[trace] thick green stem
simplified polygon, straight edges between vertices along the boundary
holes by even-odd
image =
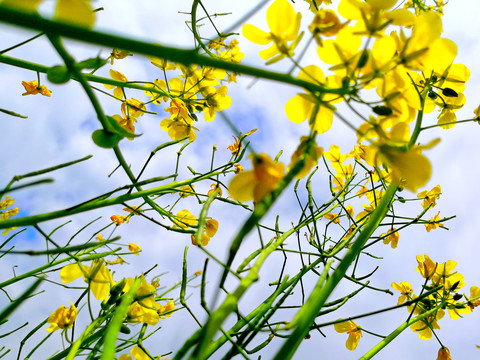
[[[380,351],[386,346],[393,340],[408,327],[415,323],[424,319],[431,315],[436,313],[440,309],[437,307],[432,309],[409,320],[404,323],[396,329],[390,334],[381,341],[363,356],[358,360],[366,360],[370,359]]]
[[[313,92],[328,93],[346,95],[352,91],[343,88],[333,89],[296,78],[286,74],[282,74],[236,63],[224,61],[218,58],[198,54],[197,50],[186,50],[162,46],[128,38],[90,30],[85,28],[49,20],[40,17],[34,14],[29,14],[0,5],[0,21],[14,25],[36,30],[53,33],[59,36],[86,42],[111,48],[118,48],[141,54],[165,59],[188,66],[194,64],[222,69],[233,72],[281,82],[287,84],[291,84],[305,88]]]

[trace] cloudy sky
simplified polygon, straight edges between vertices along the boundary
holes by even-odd
[[[28,119],[11,118],[0,113],[0,134],[2,141],[0,184],[5,184],[14,176],[93,154],[93,159],[54,173],[55,183],[15,193],[22,216],[65,208],[127,183],[128,179],[119,171],[108,177],[118,164],[112,152],[95,146],[91,140],[91,132],[99,127],[92,108],[78,84],[73,82],[60,86],[46,83],[52,91],[52,97],[22,96],[21,81],[37,79],[35,73],[0,64],[0,78],[5,89],[0,106],[27,115]],[[477,263],[479,251],[477,219],[480,215],[475,183],[480,173],[476,164],[480,154],[476,134],[480,129],[477,124],[470,123],[448,130],[432,130],[428,137],[442,137],[442,143],[424,154],[431,160],[434,170],[426,189],[441,184],[443,194],[435,211],[441,211],[441,216],[458,215],[445,225],[451,230],[438,229],[427,234],[422,224],[402,232],[398,248],[394,251],[380,243],[374,254],[385,257],[382,262],[365,263],[365,274],[379,264],[380,269],[371,280],[378,287],[389,288],[392,281],[408,281],[418,288],[421,282],[415,268],[415,255],[426,253],[439,262],[456,259],[458,271],[466,278],[465,293],[473,285],[480,286]],[[287,164],[300,136],[308,132],[306,124],[296,125],[289,122],[284,112],[284,104],[298,91],[292,87],[261,81],[252,85],[252,79],[244,77],[228,88],[234,104],[225,112],[240,131],[245,132],[258,127],[259,131],[250,137],[254,150],[275,156],[281,149],[285,152],[282,158]],[[185,23],[190,17],[178,11],[188,12],[192,6],[189,1],[143,1],[140,7],[133,1],[100,0],[95,3],[105,8],[98,16],[96,27],[100,30],[122,34],[166,45],[188,47],[193,41]],[[118,275],[134,276],[158,263],[155,274],[169,272],[161,278],[162,285],[168,287],[180,281],[184,246],[189,245],[188,237],[166,232],[141,219],[135,218],[117,231],[123,243],[136,242],[144,249],[142,255],[129,258],[131,265],[117,270]],[[480,72],[475,69],[480,51],[477,36],[480,29],[476,18],[480,5],[466,0],[452,0],[445,8],[443,37],[454,40],[458,46],[457,62],[465,64],[472,71],[466,92],[467,105],[457,113],[459,119],[469,118],[480,102]],[[217,162],[228,161],[232,130],[218,117],[213,123],[203,123],[196,142],[181,156],[180,177],[188,178],[187,164],[199,171],[209,168],[211,150],[214,145],[219,149],[216,154]],[[461,320],[453,321],[447,317],[441,321],[439,335],[456,359],[478,358],[478,313]],[[143,136],[132,142],[122,141],[121,148],[134,173],[138,173],[152,149],[169,139],[159,125],[164,110],[150,108],[160,114],[143,117],[137,126]],[[366,334],[353,354],[344,348],[346,336],[337,334],[331,327],[324,330],[327,338],[315,335],[303,344],[295,358],[302,359],[313,352],[327,359],[357,359],[379,340]],[[35,305],[26,303],[17,314],[18,323],[4,325],[1,334],[28,320],[30,330],[59,306],[73,300],[75,295],[56,287],[54,298],[47,291],[36,297]],[[118,206],[39,225],[47,233],[69,220],[55,235],[60,242],[71,237],[78,229],[99,216],[103,217],[80,236],[84,241],[108,223],[111,214],[121,214],[122,207]],[[194,331],[195,325],[185,310],[161,322],[161,339],[146,344],[156,354],[178,349],[186,336]],[[379,358],[401,359],[418,357],[434,358],[439,347],[435,340],[423,341],[408,329],[383,351]],[[233,235],[248,212],[233,212],[221,204],[212,207],[210,216],[221,220],[219,232],[208,248],[223,259]],[[228,28],[256,5],[257,1],[227,2],[210,0],[203,3],[211,13],[233,13],[214,19],[220,29]],[[342,316],[358,314],[396,303],[396,297],[370,292],[363,292],[329,320]],[[42,38],[7,55],[46,65],[60,65],[60,59],[46,39]],[[162,75],[142,57],[136,56],[115,63],[114,67],[131,79],[149,81]],[[327,149],[335,142],[346,153],[354,146],[355,134],[337,121],[328,133],[318,136],[319,145]],[[387,335],[406,319],[406,310],[395,312],[358,321],[364,328]],[[143,178],[172,174],[177,147],[166,150],[154,157]],[[0,259],[0,281],[9,278],[13,267],[18,275],[44,260],[13,256]],[[298,217],[298,209],[289,195],[281,199],[275,211],[265,221],[272,226],[275,213],[280,213],[285,228]],[[0,26],[0,48],[6,48],[35,34],[9,26]],[[245,55],[245,64],[263,65],[257,53],[262,48],[239,36],[240,46]],[[105,57],[111,49],[87,48],[76,42],[68,42],[68,48],[78,60],[96,56],[100,50]],[[18,237],[15,245],[18,249],[43,248],[45,243],[30,229]],[[189,247],[189,273],[202,268],[204,256],[199,250]],[[255,298],[265,293],[266,289],[256,285],[241,304],[246,309],[256,305]],[[119,104],[106,97],[101,97],[106,114],[119,114]],[[27,330],[1,340],[16,352],[18,342],[27,334]],[[263,273],[267,280],[271,274],[277,274],[279,257],[274,256]],[[249,21],[266,30],[265,14],[261,11]],[[27,284],[20,284],[8,288],[10,296],[18,295]],[[177,209],[198,207],[193,199],[185,199]],[[320,175],[315,178],[320,201],[328,200],[327,194],[323,198]],[[256,249],[258,238],[250,237],[244,251]],[[354,287],[343,281],[337,294],[345,294]],[[217,267],[210,262],[211,285],[215,284]],[[300,265],[292,261],[289,269],[293,275]],[[58,332],[49,341],[50,345],[60,341]],[[269,349],[277,349],[283,342],[275,340]],[[201,34],[208,36],[213,32],[206,25]],[[196,190],[208,191],[209,184],[205,183]],[[51,4],[47,3],[41,10],[48,14]],[[420,211],[418,203],[410,208],[413,213]],[[198,296],[198,288],[190,288],[192,296]],[[5,306],[7,299],[0,296],[0,306]],[[305,284],[308,293],[315,280]],[[43,349],[40,357],[50,354],[49,349]],[[275,68],[281,70],[289,67],[279,63]],[[98,73],[108,77],[108,68]],[[264,358],[270,358],[270,352],[263,352]],[[195,309],[202,318],[201,308]],[[131,93],[143,100],[143,95]],[[312,55],[311,62],[319,61]],[[304,5],[298,0],[297,7]]]

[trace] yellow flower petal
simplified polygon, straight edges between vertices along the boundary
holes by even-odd
[[[253,43],[260,45],[265,45],[271,42],[272,38],[270,34],[262,30],[255,26],[250,24],[247,24],[243,26],[242,31],[243,36]]]
[[[61,269],[60,273],[61,281],[64,283],[68,283],[75,280],[80,277],[84,276],[90,272],[90,267],[85,265],[77,264],[79,263],[73,263],[75,264],[71,264],[67,265]]]
[[[285,110],[286,114],[290,121],[296,123],[300,123],[306,120],[310,114],[312,110],[313,104],[309,101],[302,97],[297,95],[290,99],[285,106]]]
[[[92,27],[95,21],[95,14],[88,0],[58,0],[56,9],[55,14],[55,19],[65,22],[71,23],[77,25],[88,27]]]
[[[131,355],[136,359],[134,360],[149,360],[151,359],[140,347],[136,346],[130,350]]]
[[[455,113],[453,111],[447,110],[441,115],[440,116],[438,120],[438,124],[441,128],[445,129],[449,129],[455,126],[455,123],[457,120]]]
[[[292,5],[286,0],[276,0],[267,10],[267,22],[270,29],[273,34],[280,36],[285,32],[285,26],[292,23],[295,17],[295,11]]]
[[[320,134],[324,133],[329,130],[333,122],[333,112],[331,109],[324,106],[319,106],[315,120],[315,122],[313,128],[316,132]]]
[[[241,202],[246,201],[253,199],[254,195],[254,191],[256,183],[256,179],[255,174],[253,170],[249,171],[245,171],[238,174],[231,179],[228,189],[230,196],[234,199]]]
[[[426,157],[422,155],[420,150],[416,148],[412,148],[406,152],[391,148],[386,148],[382,147],[382,154],[387,160],[389,166],[392,170],[392,180],[397,184],[415,193],[416,189],[425,185],[430,178],[432,169],[429,161]]]
[[[367,4],[368,4],[373,8],[377,10],[387,10],[394,6],[397,1],[398,0],[366,0]]]

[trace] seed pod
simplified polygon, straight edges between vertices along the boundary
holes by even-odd
[[[126,325],[122,324],[120,329],[119,331],[124,334],[130,334],[131,332],[131,331]]]
[[[359,60],[357,64],[357,66],[359,69],[363,68],[366,64],[368,60],[369,56],[368,50],[366,49],[364,49],[361,54]]]
[[[442,91],[443,95],[447,97],[458,97],[458,93],[454,90],[450,88],[443,88]]]
[[[453,300],[456,301],[460,300],[463,296],[462,295],[457,293],[457,295],[456,293],[453,297]]]
[[[377,114],[377,115],[388,116],[392,114],[392,110],[388,107],[379,105],[372,108],[373,112]]]

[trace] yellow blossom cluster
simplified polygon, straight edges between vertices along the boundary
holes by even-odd
[[[196,226],[198,221],[197,217],[191,214],[189,210],[185,209],[178,212],[175,217],[174,222],[174,227],[184,229],[188,229]],[[205,227],[204,232],[201,237],[200,242],[202,246],[206,246],[209,242],[212,237],[215,236],[219,226],[219,224],[217,220],[211,218],[207,218],[205,222]],[[197,238],[192,234],[191,236],[192,244],[197,246]]]
[[[7,210],[7,208],[11,207],[15,201],[16,200],[9,197],[11,196],[7,195],[6,195],[4,200],[0,201],[0,218],[1,220],[5,220],[9,218],[18,214],[19,213],[19,209],[18,207],[12,208]],[[12,227],[14,228],[9,228],[4,230],[1,235],[6,235],[12,230],[16,229],[16,227]]]
[[[452,127],[456,121],[455,112],[465,104],[464,87],[469,78],[469,70],[464,64],[454,63],[457,50],[456,45],[450,40],[440,37],[443,31],[441,18],[443,3],[437,1],[435,6],[422,8],[419,2],[407,2],[403,8],[395,8],[397,1],[378,1],[342,0],[338,3],[337,10],[323,8],[323,1],[308,1],[315,16],[309,28],[318,45],[317,50],[320,61],[330,65],[331,75],[326,76],[318,65],[299,66],[293,59],[294,51],[301,37],[299,31],[300,15],[287,0],[276,0],[267,11],[267,22],[271,32],[266,32],[253,25],[244,25],[242,34],[254,43],[262,45],[272,43],[270,48],[260,52],[260,56],[273,62],[289,57],[300,70],[298,79],[313,85],[287,102],[285,109],[288,118],[295,123],[303,122],[307,117],[310,128],[318,133],[325,133],[332,126],[335,103],[347,100],[351,108],[355,102],[370,106],[371,114],[358,125],[350,125],[357,128],[359,142],[367,140],[371,143],[364,146],[362,158],[371,166],[384,169],[394,183],[413,192],[426,184],[431,174],[431,164],[421,151],[434,145],[419,146],[411,140],[418,138],[418,130],[413,131],[408,124],[416,119],[419,113],[429,113],[438,108],[438,125],[446,129]],[[339,178],[352,175],[346,167],[340,174]],[[369,100],[362,100],[363,94],[369,94]],[[370,100],[374,92],[378,100]]]
[[[479,288],[475,286],[471,287],[470,292],[470,297],[465,294],[460,294],[459,290],[465,286],[465,281],[463,276],[455,270],[457,263],[452,260],[442,263],[437,263],[425,254],[424,256],[418,255],[416,259],[418,264],[416,270],[426,281],[422,291],[436,290],[420,301],[414,302],[419,297],[413,293],[415,292],[409,282],[392,283],[392,287],[401,294],[398,300],[398,306],[407,301],[412,302],[408,307],[408,311],[416,315],[420,315],[429,311],[433,313],[423,319],[412,324],[411,329],[418,334],[419,338],[425,340],[432,338],[434,331],[440,329],[438,322],[445,316],[445,308],[453,320],[469,314],[480,304],[479,298],[480,294]]]

